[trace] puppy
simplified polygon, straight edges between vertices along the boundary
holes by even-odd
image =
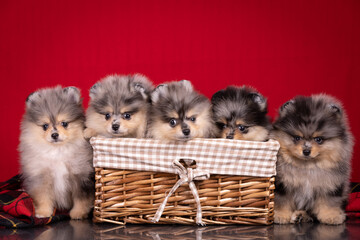
[[[151,95],[151,99],[152,103],[149,126],[149,137],[167,141],[186,141],[195,138],[204,138],[213,137],[216,130],[211,114],[211,105],[208,99],[194,90],[192,84],[186,80],[176,82],[172,82],[158,86]]]
[[[90,138],[94,136],[115,137],[131,137],[138,138],[145,137],[147,122],[147,117],[149,105],[149,101],[148,97],[153,88],[152,84],[146,77],[139,74],[136,74],[131,76],[111,75],[106,77],[90,88],[90,102],[86,114],[86,123],[85,137]]]
[[[283,224],[304,221],[312,221],[312,217],[316,218],[322,223],[335,225],[343,223],[346,217],[344,211],[349,190],[348,185],[350,174],[353,138],[349,128],[346,114],[340,102],[334,98],[326,95],[321,94],[309,97],[299,96],[284,104],[279,111],[279,117],[275,122],[271,137],[280,142],[280,147],[277,165],[275,204],[275,223]]]
[[[211,100],[212,104],[212,109],[214,120],[219,129],[219,133],[217,137],[231,139],[245,140],[260,141],[264,141],[268,139],[271,126],[269,119],[266,115],[267,113],[267,102],[265,98],[253,88],[247,86],[239,87],[230,86],[225,89],[217,92],[213,95]]]
[[[93,205],[94,195],[94,185],[92,179],[93,174],[92,161],[92,149],[89,143],[85,140],[83,135],[84,125],[84,113],[80,96],[80,91],[74,87],[62,88],[58,86],[54,88],[47,88],[36,91],[29,96],[26,101],[26,110],[21,123],[20,145],[19,145],[21,169],[25,189],[34,201],[36,218],[49,217],[53,214],[55,208],[67,210],[71,208],[70,215],[71,219],[82,219],[87,217]]]

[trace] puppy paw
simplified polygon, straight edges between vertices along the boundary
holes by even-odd
[[[297,224],[295,223],[307,222],[311,222],[314,220],[305,212],[307,211],[295,211],[292,215],[290,221],[290,223]]]
[[[74,205],[70,212],[70,215],[71,219],[77,220],[84,219],[88,218],[92,205],[91,206],[92,202],[90,198],[90,200],[86,199],[81,199],[83,200],[77,199],[74,200]]]
[[[46,218],[51,217],[53,213],[53,209],[51,208],[39,207],[41,208],[35,208],[35,217],[40,218]]]
[[[84,137],[85,139],[89,139],[94,136],[96,136],[96,132],[92,129],[90,128],[86,128],[83,132]]]
[[[318,214],[317,217],[320,222],[325,224],[334,225],[338,225],[344,223],[346,216],[344,212],[340,209],[335,209],[331,208],[329,209],[325,209]]]
[[[275,211],[274,218],[274,223],[279,224],[289,224],[291,219],[291,213],[286,211]]]
[[[78,220],[84,219],[88,218],[89,211],[86,209],[77,208],[73,208],[70,212],[70,215],[71,219]]]
[[[322,218],[319,218],[319,221],[322,223],[332,225],[339,225],[343,223],[344,223],[344,222],[346,218],[344,214],[342,215],[334,216],[330,216]]]

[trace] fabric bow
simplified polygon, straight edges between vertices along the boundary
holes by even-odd
[[[194,169],[190,167],[190,164],[194,162],[194,160],[188,159],[183,159],[187,166],[186,168],[181,164],[179,160],[173,160],[173,166],[176,170],[180,178],[172,188],[162,203],[159,207],[152,221],[154,223],[158,222],[163,212],[169,197],[176,191],[178,187],[187,182],[196,202],[197,206],[196,223],[203,226],[206,224],[202,220],[202,215],[200,199],[195,185],[193,180],[204,180],[209,179],[210,175],[209,171],[205,170]]]

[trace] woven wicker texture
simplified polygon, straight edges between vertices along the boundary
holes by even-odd
[[[131,223],[150,223],[166,194],[178,180],[178,176],[170,173],[147,172],[141,171],[129,171],[116,169],[96,168],[96,196],[94,214],[94,222],[108,222],[120,224]],[[201,201],[202,217],[203,222],[207,224],[263,224],[267,225],[273,222],[274,177],[249,177],[225,175],[211,175],[210,179],[199,181],[195,181]],[[178,188],[174,194],[169,198],[164,211],[158,223],[163,224],[195,224],[196,210],[196,206],[194,198],[187,183]]]

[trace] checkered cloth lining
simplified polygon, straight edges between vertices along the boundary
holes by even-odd
[[[171,166],[174,159],[194,159],[198,169],[208,170],[212,174],[239,175],[261,177],[270,177],[276,174],[276,165],[277,153],[280,146],[278,142],[273,140],[262,142],[221,139],[195,139],[187,142],[167,143],[162,141],[151,139],[119,138],[105,138],[97,137],[91,139],[90,143],[92,144],[94,151],[94,167],[99,167],[132,170],[157,172],[176,173],[176,170]]]

